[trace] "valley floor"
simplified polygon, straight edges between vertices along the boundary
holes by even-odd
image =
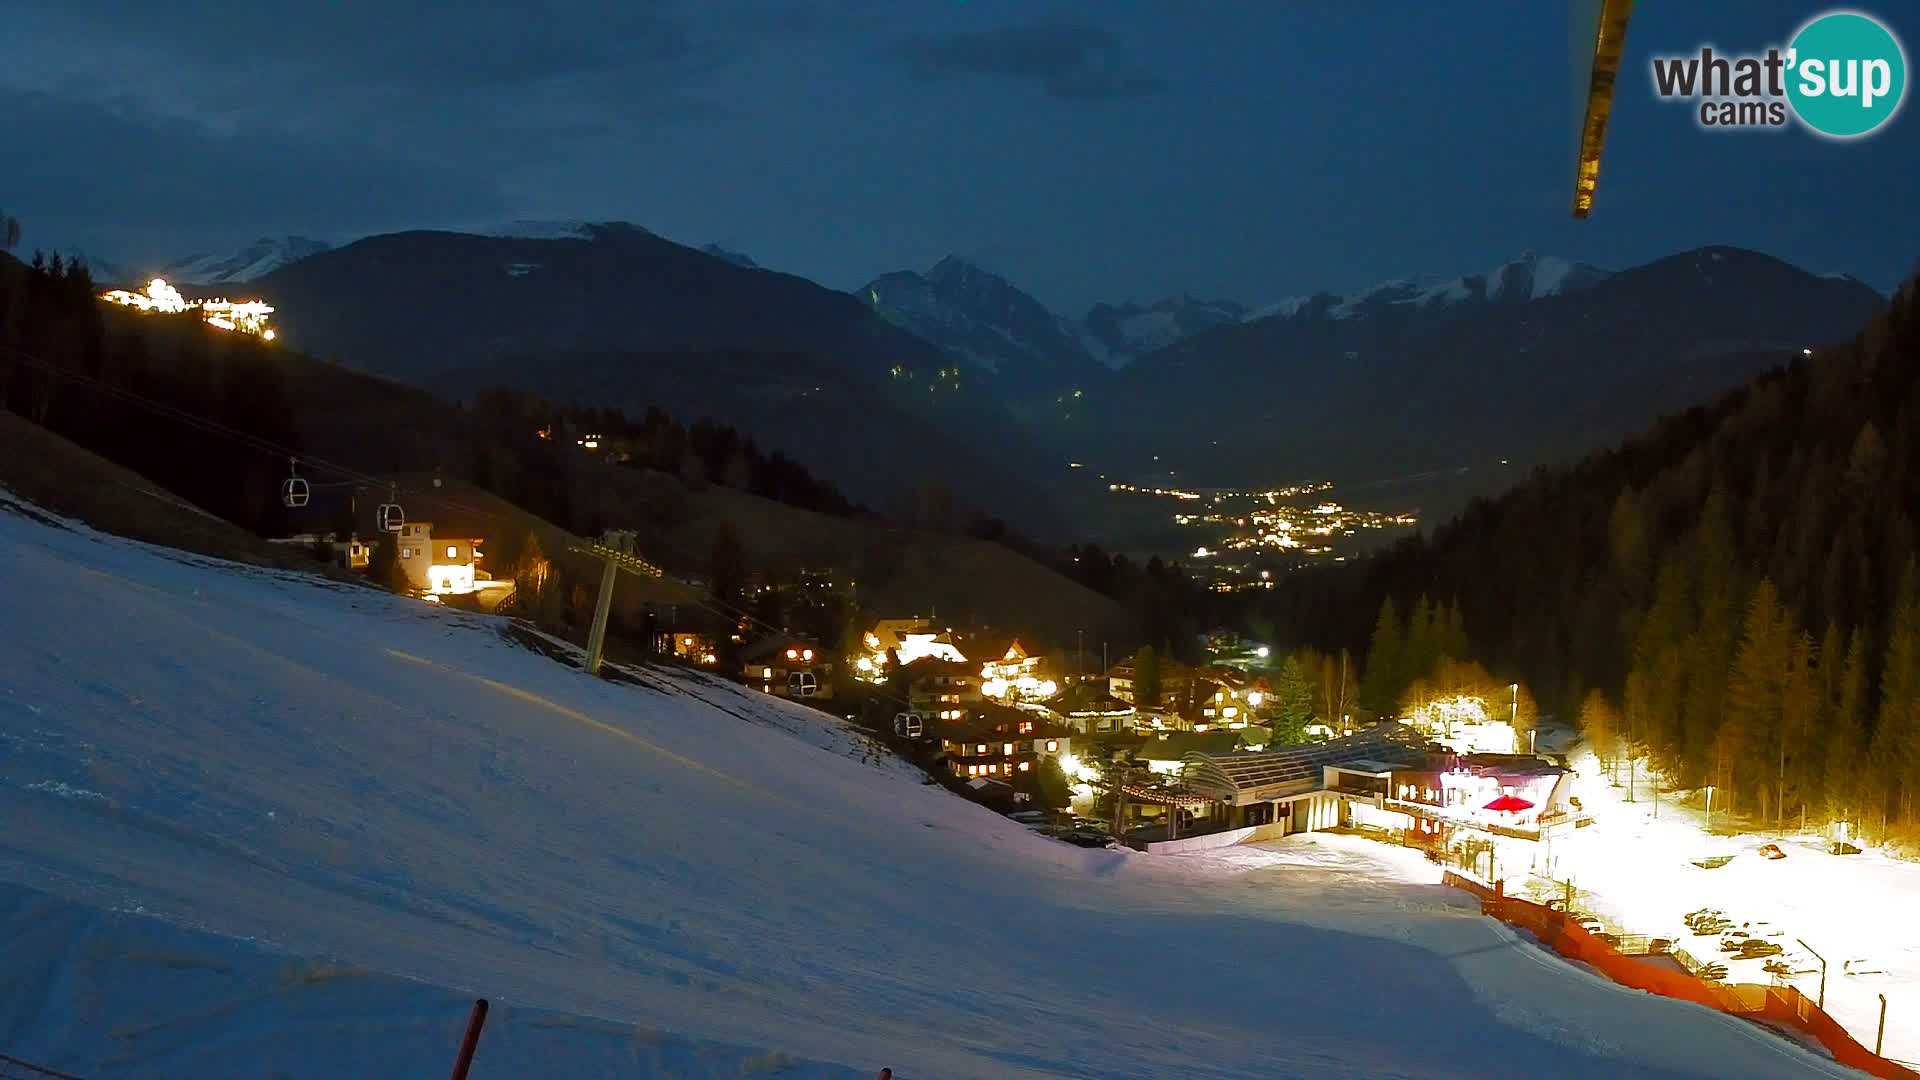
[[[1170,858],[1068,848],[951,796],[824,716],[702,677],[648,670],[631,683],[590,679],[506,639],[498,622],[321,580],[234,566],[104,536],[0,498],[0,944],[0,1052],[85,1076],[420,1076],[447,1067],[472,996],[495,1002],[473,1076],[559,1075],[868,1077],[886,1064],[900,1077],[1112,1076],[1116,1077],[1841,1076],[1848,1072],[1737,1020],[1626,990],[1556,959],[1489,919],[1410,854],[1333,836]]]

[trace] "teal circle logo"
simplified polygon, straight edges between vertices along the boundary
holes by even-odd
[[[1787,94],[1795,114],[1813,131],[1834,138],[1852,138],[1868,134],[1885,124],[1899,110],[1905,91],[1905,58],[1900,43],[1886,27],[1871,17],[1854,12],[1833,12],[1816,18],[1804,26],[1790,43]]]

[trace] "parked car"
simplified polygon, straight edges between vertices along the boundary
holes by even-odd
[[[1768,843],[1757,849],[1757,853],[1767,860],[1780,860],[1786,858],[1784,851],[1775,843]]]
[[[1782,946],[1777,943],[1763,939],[1749,938],[1740,944],[1737,950],[1737,954],[1740,958],[1747,959],[1776,956],[1783,952]]]
[[[1861,853],[1861,849],[1853,844],[1842,841],[1831,841],[1826,849],[1829,855],[1856,855]]]

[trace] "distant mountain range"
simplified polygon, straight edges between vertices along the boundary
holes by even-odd
[[[1884,301],[1871,287],[1844,275],[1815,275],[1758,253],[1725,247],[1700,249],[1617,272],[1530,251],[1482,273],[1401,277],[1349,293],[1322,292],[1258,306],[1183,296],[1145,304],[1098,304],[1078,319],[1062,316],[1002,277],[957,257],[875,278],[851,296],[760,267],[748,256],[714,245],[687,248],[629,223],[515,221],[466,233],[414,232],[371,237],[339,248],[295,237],[265,238],[231,255],[177,259],[162,272],[196,285],[251,283],[276,304],[289,344],[422,385],[471,389],[492,380],[545,394],[641,409],[655,403],[689,419],[709,414],[786,451],[873,506],[930,475],[972,503],[1017,518],[1047,502],[1053,464],[1072,457],[1114,476],[1212,484],[1375,479],[1504,459],[1522,467],[1608,444],[1660,414],[1691,407],[1803,348],[1850,336]]]
[[[1607,445],[1662,414],[1691,407],[1810,347],[1851,337],[1885,301],[1875,290],[1853,278],[1814,275],[1755,251],[1712,246],[1611,274],[1575,263],[1524,256],[1491,272],[1452,279],[1403,279],[1345,296],[1319,295],[1208,330],[1141,358],[1090,397],[1081,446],[1112,473],[1167,476],[1198,484],[1321,478],[1354,481],[1506,459],[1522,467]]]
[[[423,230],[370,237],[289,263],[251,283],[271,303],[287,345],[462,399],[490,385],[508,385],[558,400],[624,408],[636,415],[655,405],[688,422],[711,416],[802,462],[866,504],[884,508],[894,496],[932,479],[960,502],[1045,531],[1056,510],[1030,474],[1040,450],[983,384],[942,351],[883,320],[848,294],[679,244],[625,223],[516,223],[487,235]]]

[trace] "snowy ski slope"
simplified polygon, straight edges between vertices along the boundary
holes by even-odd
[[[709,680],[645,671],[640,684],[593,680],[502,637],[498,623],[383,594],[188,556],[64,525],[0,495],[0,957],[0,1051],[87,1076],[430,1076],[447,1067],[471,996],[496,1003],[473,1075],[869,1077],[884,1064],[903,1077],[1850,1076],[1740,1021],[1617,988],[1523,943],[1396,851],[1331,837],[1172,859],[1067,848],[950,796],[820,715]]]

